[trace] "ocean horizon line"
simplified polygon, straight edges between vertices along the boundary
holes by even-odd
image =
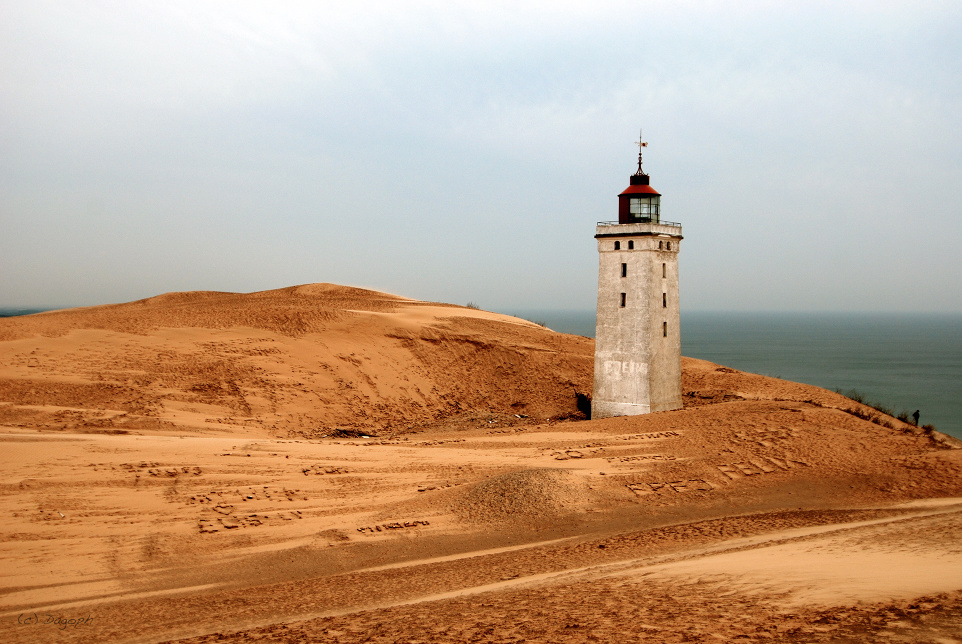
[[[962,317],[962,310],[919,310],[915,311],[883,309],[875,310],[843,310],[829,309],[807,310],[781,309],[730,309],[708,308],[683,308],[680,314],[769,315],[838,315],[933,316]],[[111,301],[89,304],[51,305],[37,306],[12,305],[0,306],[0,317],[7,317],[52,311],[113,305],[127,302]],[[513,312],[526,313],[536,312],[595,313],[595,307],[537,306],[495,306],[489,307],[478,303],[480,309],[514,316]],[[455,302],[443,302],[447,304],[458,304]]]

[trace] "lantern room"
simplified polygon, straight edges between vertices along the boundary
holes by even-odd
[[[649,185],[649,176],[641,172],[639,167],[639,172],[631,176],[629,187],[619,195],[619,224],[640,223],[660,223],[660,194]]]

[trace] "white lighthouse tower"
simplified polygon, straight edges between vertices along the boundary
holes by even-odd
[[[630,176],[630,186],[619,195],[619,217],[617,222],[599,222],[596,229],[599,254],[599,272],[593,395],[591,405],[591,418],[634,415],[682,408],[678,260],[682,231],[680,224],[662,220],[659,193],[651,187],[648,175],[642,170],[642,150],[648,144],[640,139],[637,172]]]

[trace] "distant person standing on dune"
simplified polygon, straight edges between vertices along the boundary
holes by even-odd
[[[919,422],[920,415],[920,411],[916,410],[912,415],[915,425],[918,426]]]

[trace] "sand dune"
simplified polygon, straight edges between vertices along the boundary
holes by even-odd
[[[7,521],[1,539],[0,638],[4,641],[364,641],[962,641],[962,453],[954,439],[919,430],[823,389],[744,373],[692,358],[683,360],[685,409],[639,417],[583,421],[577,397],[590,391],[593,343],[511,317],[323,283],[251,294],[181,292],[131,303],[0,320],[0,503]]]
[[[544,418],[577,412],[577,394],[590,393],[591,340],[558,334],[521,319],[467,308],[416,301],[385,294],[323,283],[250,294],[198,292],[169,294],[132,303],[63,311],[0,320],[0,399],[19,404],[17,410],[0,409],[0,420],[38,427],[82,430],[259,431],[272,436],[311,436],[328,434],[336,426],[370,430],[404,429],[465,413],[487,412]]]

